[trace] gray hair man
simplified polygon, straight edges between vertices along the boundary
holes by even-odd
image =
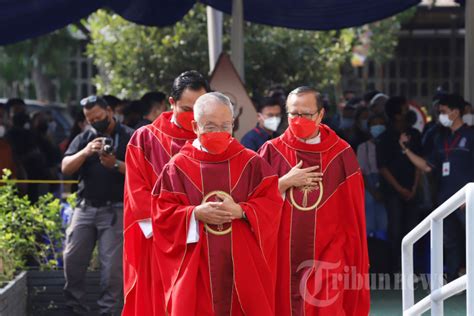
[[[274,277],[276,273],[276,246],[282,200],[278,190],[278,182],[269,165],[254,152],[245,148],[231,136],[233,125],[233,108],[229,98],[217,91],[200,96],[194,105],[194,119],[192,123],[197,139],[192,143],[187,143],[181,150],[165,167],[154,189],[153,214],[153,230],[161,233],[154,236],[155,258],[162,268],[161,273],[165,293],[169,293],[166,299],[166,310],[169,315],[229,315],[234,313],[250,315],[274,315]]]

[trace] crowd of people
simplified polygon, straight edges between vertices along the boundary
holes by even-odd
[[[136,221],[123,215],[124,201],[126,207],[145,192],[149,195],[142,199],[150,201],[159,172],[144,163],[151,160],[161,169],[187,141],[196,138],[194,133],[199,127],[191,126],[194,104],[198,98],[211,91],[207,81],[199,74],[189,72],[174,81],[169,98],[163,92],[148,92],[140,100],[126,101],[111,95],[100,97],[92,96],[82,100],[80,109],[73,114],[74,120],[70,136],[58,144],[52,134],[54,121],[49,111],[40,111],[30,116],[22,99],[11,99],[5,104],[0,104],[0,169],[7,168],[13,171],[13,177],[27,179],[59,179],[63,177],[78,177],[80,203],[66,234],[66,247],[64,253],[64,264],[66,279],[65,291],[69,306],[78,314],[88,312],[81,300],[85,294],[84,278],[94,246],[98,243],[102,274],[101,283],[104,291],[98,303],[103,314],[112,313],[119,307],[122,293],[122,268],[125,272],[125,296],[132,290],[126,284],[136,280],[136,267],[145,264],[132,255],[133,249],[126,249],[131,246],[141,249],[146,246],[132,237],[129,245],[123,245],[133,268],[122,266],[122,235],[133,234],[133,225]],[[431,118],[420,131],[416,115],[405,96],[389,96],[376,90],[359,96],[353,91],[345,91],[336,105],[332,107],[327,98],[317,95],[317,106],[321,108],[315,113],[323,113],[322,123],[350,145],[357,158],[365,186],[365,214],[371,269],[375,272],[400,272],[400,247],[402,238],[430,212],[469,182],[474,181],[474,122],[471,105],[458,95],[439,90],[426,110]],[[257,111],[256,126],[241,139],[241,145],[263,155],[270,150],[266,143],[284,134],[288,127],[288,117],[301,117],[301,113],[292,113],[288,107],[286,90],[279,87],[270,90],[263,98],[255,101]],[[449,281],[463,273],[465,255],[463,251],[465,215],[462,210],[448,217],[444,225],[445,267]],[[136,189],[130,185],[141,175],[129,173],[128,166],[134,164],[152,177],[146,188]],[[22,186],[22,192],[35,202],[45,188],[37,185]],[[145,155],[151,137],[161,137],[162,153]],[[149,242],[152,235],[151,220],[147,214],[139,222],[139,233],[145,233]],[[430,247],[423,247],[417,262],[419,272],[426,272],[426,257]],[[162,120],[173,121],[180,130],[167,131]],[[136,292],[134,295],[150,299],[153,293]],[[164,141],[168,132],[175,135],[171,142]],[[296,169],[307,170],[307,166],[298,164]],[[178,115],[170,114],[168,103]],[[153,275],[153,267],[143,268]],[[156,133],[147,132],[151,129],[157,129]],[[51,191],[56,189],[52,186],[45,189]]]
[[[389,96],[378,91],[371,91],[359,97],[354,91],[345,91],[334,111],[326,100],[325,104],[326,114],[323,122],[350,144],[356,154],[364,176],[366,220],[372,266],[372,271],[399,273],[401,269],[401,254],[400,247],[402,238],[433,210],[466,184],[474,180],[474,125],[471,105],[458,95],[449,93],[439,89],[434,96],[432,102],[424,110],[431,116],[422,129],[417,126],[417,114],[410,107],[409,100],[404,96]],[[268,96],[258,103],[258,125],[243,137],[242,144],[248,148],[256,151],[268,140],[276,137],[287,128],[284,118],[284,98]],[[464,272],[464,230],[465,216],[462,210],[452,215],[446,220],[444,230],[447,279],[452,280]],[[429,247],[425,244],[417,254],[417,272],[427,272],[429,268]]]

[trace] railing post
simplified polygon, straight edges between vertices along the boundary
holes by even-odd
[[[402,286],[403,312],[414,305],[414,294],[413,287],[414,289],[413,272],[413,244],[409,243],[402,242]]]
[[[465,227],[466,235],[466,276],[467,274],[466,291],[467,315],[474,316],[474,233],[473,229],[474,221],[474,184],[471,183],[467,185],[465,192],[466,196],[466,229]]]
[[[444,300],[447,299],[460,292],[466,289],[466,295],[467,315],[474,316],[474,225],[474,181],[464,187],[452,196],[435,210],[403,238],[401,250],[402,250],[402,281],[403,315],[419,315],[431,309],[431,315],[439,316],[444,314]],[[443,261],[443,223],[445,218],[460,208],[460,207],[465,204],[466,222],[466,275],[451,282],[444,286]],[[413,247],[416,242],[429,231],[431,235],[431,274],[430,278],[431,290],[430,295],[422,299],[416,304],[414,304],[413,263]]]
[[[431,289],[431,293],[443,286],[443,219],[431,219],[431,249],[430,256],[431,272],[430,281]],[[431,315],[438,316],[442,316],[444,313],[444,304],[443,300],[437,301],[431,295]]]

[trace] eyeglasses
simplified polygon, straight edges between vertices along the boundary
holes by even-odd
[[[105,99],[95,95],[91,95],[81,100],[80,103],[81,106],[87,108],[91,108],[96,105],[98,105],[104,109],[108,107],[108,105]]]
[[[80,101],[80,105],[84,107],[88,105],[93,103],[97,103],[98,97],[94,95],[92,95],[85,98],[84,98]]]
[[[319,110],[313,113],[297,113],[287,112],[288,117],[292,118],[299,117],[303,117],[308,119],[312,119],[312,117],[320,112]]]
[[[218,132],[222,131],[224,132],[228,132],[233,130],[234,124],[232,123],[228,124],[223,124],[222,126],[218,126],[213,124],[199,125],[204,133]]]

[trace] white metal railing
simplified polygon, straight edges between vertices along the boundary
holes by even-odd
[[[444,300],[456,294],[466,290],[467,315],[474,316],[474,197],[474,183],[469,183],[441,205],[428,216],[409,233],[403,238],[402,245],[402,281],[403,303],[403,316],[419,315],[431,309],[431,315],[439,316],[444,314]],[[459,208],[465,203],[466,215],[466,275],[463,276],[443,286],[443,220],[449,215]],[[413,245],[421,238],[431,230],[431,274],[430,278],[431,294],[414,304],[413,263]]]

